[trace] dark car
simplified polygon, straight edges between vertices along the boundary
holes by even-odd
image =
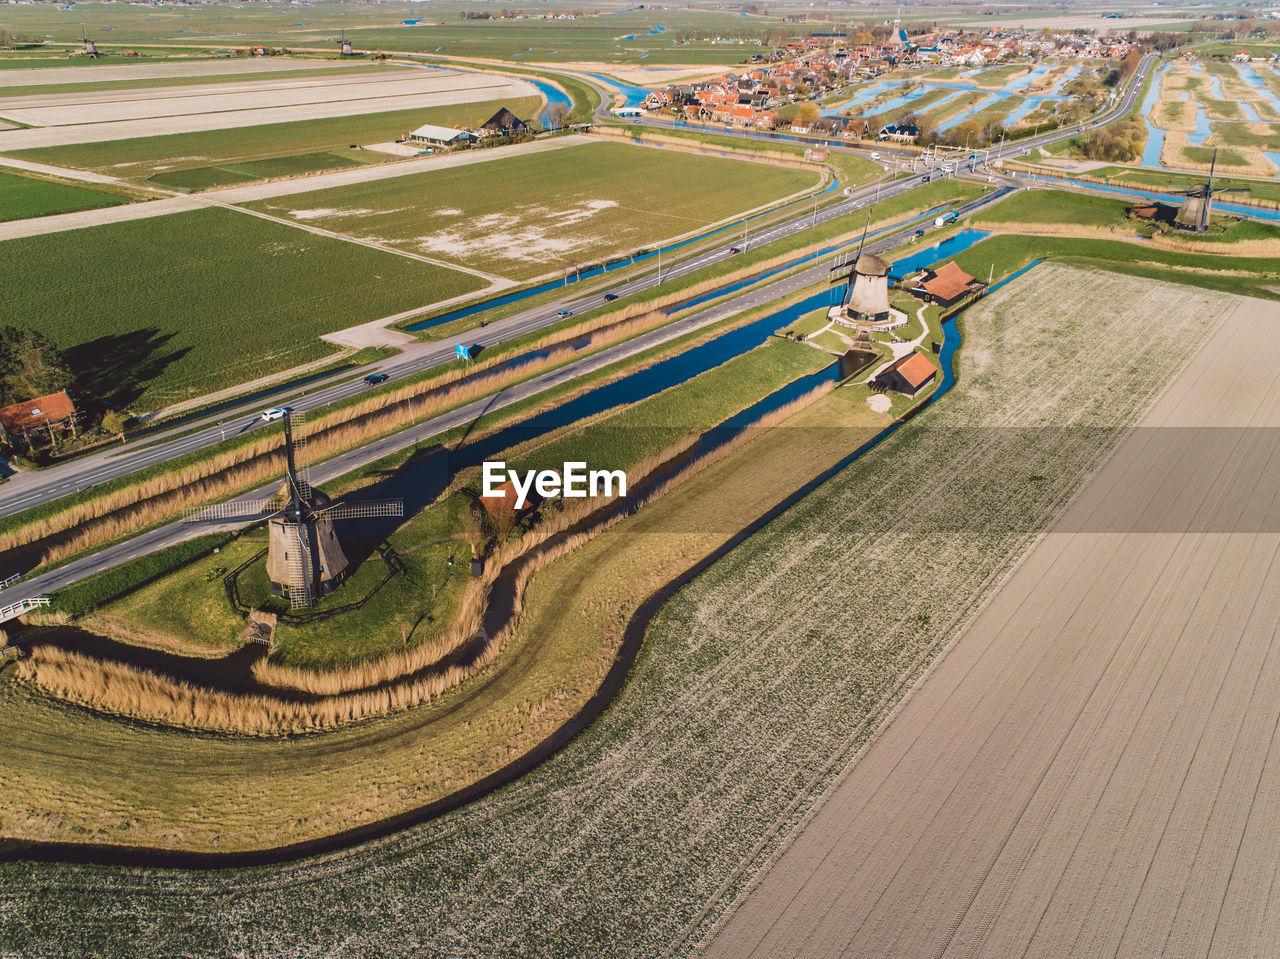
[[[925,230],[921,228],[914,231],[914,236],[918,238],[925,235]]]
[[[606,293],[604,296],[604,300],[607,302],[611,302],[618,299],[618,294],[614,293]]]
[[[376,385],[385,382],[389,379],[389,375],[385,373],[374,373],[368,375],[364,378],[364,382],[368,385]]]
[[[728,252],[732,255],[741,254],[741,249],[737,247],[731,247]]]
[[[566,310],[560,310],[557,314],[558,317],[563,318],[568,318],[573,315],[572,311]]]

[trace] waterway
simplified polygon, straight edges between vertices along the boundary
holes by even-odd
[[[1141,161],[1143,166],[1162,167],[1160,159],[1166,133],[1152,124],[1150,115],[1158,99],[1162,74],[1170,67],[1167,62],[1155,72],[1149,90],[1141,105],[1141,116],[1147,127],[1147,139]]]
[[[1131,199],[1145,199],[1179,205],[1182,201],[1182,194],[1148,190],[1132,187],[1082,181],[1071,178],[1037,174],[1023,179],[1033,179],[1039,182],[1055,183],[1076,186]],[[1280,210],[1264,207],[1225,202],[1216,198],[1213,201],[1213,212],[1235,215],[1262,221],[1280,223]],[[1280,162],[1280,154],[1277,154],[1273,162]]]

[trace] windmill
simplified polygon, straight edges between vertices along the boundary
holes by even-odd
[[[344,57],[352,56],[353,54],[352,44],[350,39],[345,37],[345,29],[340,31],[340,46],[341,48],[340,55]]]
[[[310,607],[321,596],[335,589],[347,571],[348,562],[334,529],[335,520],[403,516],[403,500],[393,500],[335,503],[325,494],[311,485],[305,468],[300,472],[297,466],[299,454],[305,447],[306,436],[300,431],[295,439],[294,427],[300,416],[287,411],[283,417],[286,455],[285,481],[278,493],[270,499],[224,503],[190,511],[187,522],[226,521],[254,522],[266,519],[268,524],[268,548],[267,571],[274,595],[287,596],[293,609]]]
[[[87,38],[87,33],[82,23],[82,35],[83,53],[92,58],[96,58],[98,54],[95,41]]]
[[[832,308],[829,315],[837,322],[846,325],[870,324],[890,319],[893,312],[888,300],[888,273],[890,265],[880,258],[863,250],[869,229],[870,212],[856,252],[852,259],[836,265],[832,272],[851,267],[847,276],[837,278],[847,280],[847,286],[840,306]]]
[[[1215,194],[1235,192],[1247,192],[1247,188],[1213,188],[1213,175],[1216,164],[1217,149],[1215,148],[1210,168],[1208,182],[1194,187],[1184,193],[1185,198],[1174,218],[1175,226],[1196,232],[1207,232],[1210,220],[1212,199]]]

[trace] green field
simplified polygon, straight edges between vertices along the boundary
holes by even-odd
[[[16,151],[11,156],[63,166],[92,170],[142,181],[160,172],[157,181],[194,189],[283,174],[269,171],[283,169],[290,173],[330,168],[336,150],[342,157],[355,154],[369,160],[385,160],[387,155],[349,150],[351,144],[366,144],[394,139],[424,123],[473,126],[486,120],[504,104],[522,117],[534,117],[541,103],[541,98],[518,98],[512,101],[493,101],[347,117],[330,118],[238,128],[233,134],[220,130]],[[187,180],[173,178],[175,171],[193,171],[184,174]],[[275,165],[251,166],[267,158]]]
[[[83,390],[139,412],[161,407],[321,358],[335,349],[316,338],[321,334],[478,289],[482,282],[474,277],[369,248],[311,234],[230,211],[213,209],[0,242],[0,276],[4,276],[6,318],[44,330],[66,352]]]
[[[1091,175],[1118,184],[1149,188],[1163,191],[1187,189],[1205,182],[1204,174],[1184,174],[1130,169],[1123,167],[1105,167],[1093,171]],[[1246,196],[1280,203],[1280,183],[1259,179],[1229,178],[1215,175],[1215,185],[1223,188],[1244,189]]]
[[[809,171],[611,143],[592,143],[569,148],[250,203],[250,208],[297,219],[354,236],[374,237],[406,250],[520,279],[560,272],[639,249],[663,239],[690,233],[733,215],[817,185],[817,176]]]
[[[1039,189],[1022,191],[975,216],[974,225],[990,223],[1073,224],[1104,227],[1126,222],[1125,211],[1132,202],[1064,191]]]
[[[129,202],[129,198],[100,190],[0,171],[0,222],[113,206]]]

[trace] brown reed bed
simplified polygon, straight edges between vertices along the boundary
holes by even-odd
[[[656,483],[626,510],[610,509],[617,501],[578,503],[518,539],[501,547],[491,558],[471,595],[480,599],[464,602],[455,628],[439,640],[422,646],[419,659],[403,653],[374,663],[323,676],[277,667],[254,667],[259,682],[320,694],[313,702],[302,702],[260,694],[239,694],[199,687],[122,663],[98,661],[74,651],[38,643],[18,665],[19,677],[59,697],[101,711],[141,720],[213,732],[265,736],[319,731],[417,705],[460,685],[492,664],[515,633],[528,580],[540,569],[673,490],[694,475],[748,442],[756,431],[775,425],[832,390],[835,384],[827,383],[768,415],[732,441],[686,464]],[[503,626],[478,646],[472,656],[445,663],[474,634],[492,586],[503,570],[520,561],[513,583],[512,612]],[[637,467],[633,474],[645,479],[685,456],[697,437],[693,434]],[[375,681],[373,688],[352,688],[355,683]],[[591,524],[591,517],[603,512],[605,516]]]

